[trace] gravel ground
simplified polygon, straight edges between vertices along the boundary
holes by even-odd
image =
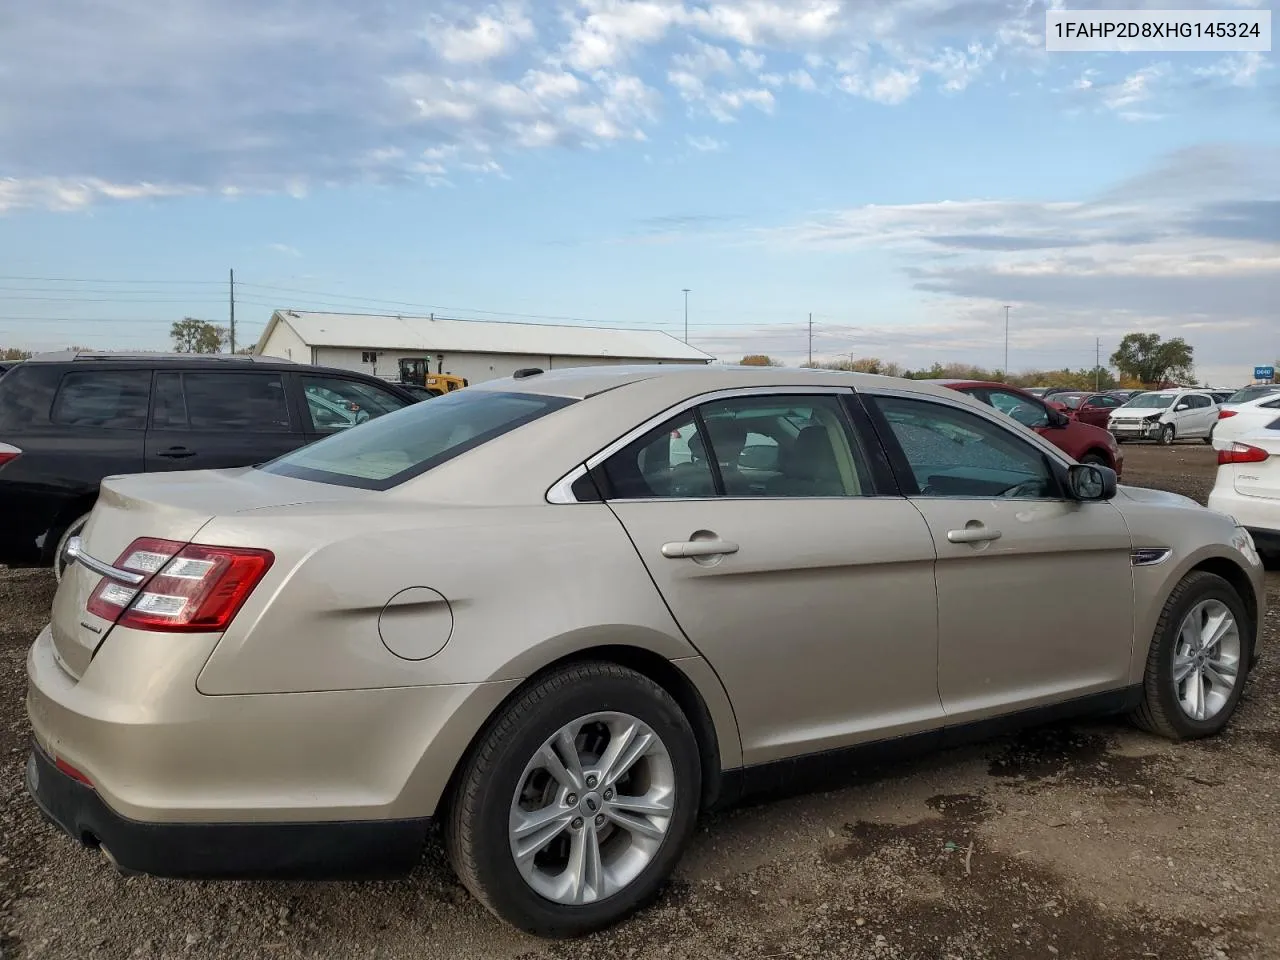
[[[654,909],[613,931],[572,943],[542,943],[512,932],[491,919],[453,880],[435,848],[409,880],[374,885],[185,883],[118,877],[97,853],[80,849],[39,819],[20,785],[28,733],[22,709],[25,648],[46,618],[54,586],[44,572],[0,572],[0,958],[48,958],[305,958],[309,960],[465,958],[837,958],[1171,960],[1280,957],[1280,852],[1274,826],[1280,819],[1280,668],[1276,662],[1280,576],[1269,577],[1271,608],[1261,643],[1263,661],[1228,732],[1212,742],[1173,745],[1112,722],[1055,726],[850,777],[836,789],[737,809],[706,821],[676,878]],[[1143,447],[1127,446],[1127,481],[1205,498],[1213,480],[1213,451],[1199,446]]]

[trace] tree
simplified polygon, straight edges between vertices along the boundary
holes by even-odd
[[[229,339],[228,329],[209,322],[186,316],[182,321],[173,322],[170,333],[176,352],[185,353],[213,354],[221,352],[222,346]]]
[[[31,358],[32,352],[18,348],[4,348],[0,350],[0,360],[5,361],[19,361]]]
[[[1145,385],[1158,385],[1169,380],[1187,380],[1192,378],[1194,348],[1179,337],[1165,341],[1156,333],[1129,333],[1122,339],[1117,350],[1111,357],[1111,363],[1120,370],[1121,374],[1133,378]]]
[[[744,356],[740,362],[740,365],[749,366],[759,366],[770,367],[783,365],[781,361],[762,354]]]

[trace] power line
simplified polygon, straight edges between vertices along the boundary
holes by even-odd
[[[25,276],[0,275],[0,281],[50,282],[71,283],[141,284],[182,285],[220,285],[221,281],[160,279],[150,280],[105,279]]]

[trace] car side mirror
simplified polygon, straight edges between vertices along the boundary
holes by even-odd
[[[1186,403],[1180,403],[1174,407],[1174,412],[1180,412],[1186,410],[1190,408],[1190,404]]]
[[[1060,428],[1065,427],[1069,424],[1070,420],[1069,416],[1060,410],[1051,408],[1047,408],[1049,423],[1049,427]]]
[[[1117,491],[1118,480],[1115,471],[1108,467],[1095,464],[1073,464],[1068,469],[1068,487],[1072,499],[1084,502],[1106,501],[1114,498]]]

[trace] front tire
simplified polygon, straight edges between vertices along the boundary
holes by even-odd
[[[1111,467],[1112,465],[1106,456],[1096,451],[1092,451],[1082,456],[1079,462],[1083,464],[1089,464],[1106,467]]]
[[[700,803],[701,765],[696,741],[688,720],[668,692],[647,677],[612,663],[588,662],[563,667],[538,680],[501,711],[481,738],[461,772],[445,827],[445,846],[453,868],[466,888],[497,917],[530,934],[549,937],[573,937],[614,925],[651,901],[675,866],[693,832]]]
[[[1157,625],[1148,656],[1143,683],[1143,701],[1131,717],[1137,725],[1150,732],[1176,740],[1200,738],[1215,735],[1225,727],[1237,707],[1245,683],[1255,641],[1254,630],[1244,604],[1234,587],[1217,575],[1196,570],[1179,582],[1166,602]]]
[[[1176,437],[1175,427],[1171,424],[1165,424],[1162,428],[1159,434],[1158,439],[1159,444],[1167,446],[1172,444]]]

